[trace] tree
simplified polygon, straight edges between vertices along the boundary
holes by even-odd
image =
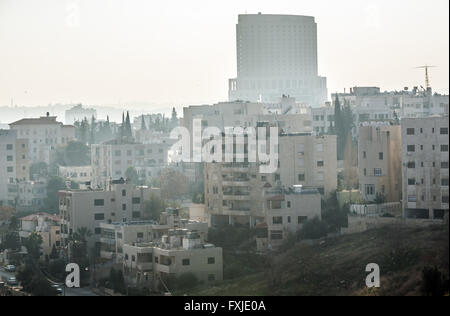
[[[58,148],[56,154],[56,163],[62,166],[81,166],[90,165],[90,148],[84,143],[76,141],[70,141],[66,146]]]
[[[24,291],[33,295],[34,296],[57,296],[57,290],[51,286],[50,282],[43,277],[41,271],[30,263],[26,263],[23,267],[19,269],[17,276],[18,281],[20,281]]]
[[[43,242],[42,236],[39,234],[35,232],[34,232],[29,235],[29,237],[25,239],[24,243],[23,243],[27,250],[28,254],[35,262],[39,260],[41,256],[41,246]]]
[[[313,219],[306,221],[301,229],[298,233],[298,237],[301,239],[319,239],[326,236],[328,231],[326,224],[317,217],[313,218]]]
[[[443,296],[450,291],[449,284],[449,279],[444,277],[437,267],[431,268],[426,266],[422,271],[422,281],[421,290],[424,296]]]
[[[151,193],[149,199],[149,200],[144,202],[144,210],[143,215],[144,219],[149,220],[153,220],[157,221],[160,219],[160,215],[164,210],[165,212],[166,205],[164,201],[159,196],[154,193]]]
[[[189,188],[188,179],[184,175],[177,171],[173,169],[165,169],[162,173],[160,178],[161,190],[161,194],[162,198],[167,199],[174,199],[181,196],[186,194],[189,192]]]
[[[343,159],[343,168],[344,166],[343,174],[343,178],[346,189],[350,191],[350,202],[352,201],[351,197],[353,188],[357,187],[358,182],[357,165],[357,152],[350,133],[347,135],[345,149]]]
[[[337,150],[338,160],[342,160],[344,156],[345,146],[347,139],[348,135],[350,134],[354,124],[353,119],[353,114],[349,104],[346,104],[345,107],[342,107],[339,99],[336,93],[335,106],[335,127],[334,131],[337,136]]]
[[[11,232],[9,233],[8,233],[4,236],[2,244],[0,244],[0,250],[4,250],[7,249],[12,250],[16,250],[20,249],[21,244],[20,243],[20,238],[17,232]]]
[[[46,211],[51,212],[56,214],[59,213],[59,204],[58,191],[66,189],[66,185],[64,180],[62,178],[58,177],[53,177],[48,181],[47,186],[47,197],[45,200],[45,205]]]
[[[49,173],[48,165],[44,162],[38,162],[40,163],[35,163],[30,166],[30,177],[32,180],[36,180],[40,177],[47,177]]]
[[[139,184],[139,177],[137,172],[135,168],[134,167],[130,167],[126,170],[125,175],[126,179],[131,182],[131,183],[136,185]]]

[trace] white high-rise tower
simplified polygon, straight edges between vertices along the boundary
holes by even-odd
[[[229,101],[239,100],[256,102],[260,101],[267,102],[277,102],[283,94],[295,97],[298,102],[306,103],[312,106],[321,106],[327,99],[327,87],[326,78],[318,76],[317,37],[317,25],[313,17],[288,15],[268,15],[259,13],[239,15],[236,31],[237,35],[236,41],[237,47],[237,78],[229,79]]]

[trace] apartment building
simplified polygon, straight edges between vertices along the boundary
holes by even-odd
[[[402,170],[403,204],[403,215],[407,218],[422,218],[439,219],[444,217],[449,208],[449,120],[448,116],[435,116],[426,118],[406,118],[401,121],[402,139]]]
[[[69,167],[61,166],[58,167],[58,173],[60,177],[67,181],[73,181],[79,184],[81,189],[86,189],[91,182],[93,175],[93,171],[92,166],[88,165],[89,166],[67,166]]]
[[[275,173],[265,174],[260,172],[260,163],[243,162],[223,163],[206,163],[204,171],[205,193],[205,212],[210,226],[235,225],[248,225],[253,228],[265,221],[263,192],[265,187],[286,188],[301,185],[305,188],[315,188],[325,197],[337,190],[337,171],[336,136],[332,135],[320,136],[314,136],[310,134],[281,134],[279,138],[278,155],[278,167]]]
[[[290,235],[293,235],[301,229],[306,221],[311,220],[315,218],[322,219],[321,210],[321,195],[317,189],[305,189],[301,186],[295,186],[287,189],[267,188],[264,195],[266,200],[265,209],[265,215],[266,219],[264,225],[267,229],[267,234],[262,238],[258,238],[258,251],[276,248],[286,241]]]
[[[59,208],[62,220],[61,225],[62,239],[65,242],[69,236],[80,228],[88,228],[93,234],[92,242],[98,243],[101,233],[100,223],[106,223],[136,221],[140,220],[143,212],[144,202],[150,198],[151,193],[159,194],[159,189],[142,186],[135,186],[121,179],[111,181],[105,190],[66,190],[58,192],[59,200]]]
[[[125,244],[147,243],[160,241],[163,235],[168,235],[170,229],[186,229],[197,232],[204,243],[207,238],[208,230],[208,224],[205,222],[201,222],[184,219],[179,219],[178,210],[168,208],[166,211],[161,214],[161,219],[159,222],[151,221],[138,221],[122,223],[100,223],[101,233],[100,241],[101,245],[100,252],[101,257],[107,259],[113,259],[117,262],[123,261],[123,248]]]
[[[41,162],[49,164],[53,161],[57,145],[63,145],[75,139],[75,130],[74,126],[64,124],[56,121],[56,117],[50,116],[47,112],[47,116],[36,118],[23,119],[10,124],[10,129],[17,131],[17,138],[28,140],[29,154],[30,164]]]
[[[47,198],[47,182],[42,180],[37,181],[21,181],[16,184],[17,192],[16,206],[17,210],[22,211],[39,211],[44,205],[45,201]]]
[[[335,124],[335,118],[334,120],[335,111],[334,106],[332,106],[331,102],[327,102],[325,106],[310,109],[311,113],[312,121],[312,129],[313,133],[317,136],[327,134],[333,131]]]
[[[314,136],[310,134],[284,134],[280,135],[279,142],[280,149],[279,152],[279,180],[281,185],[287,188],[296,185],[301,185],[305,188],[317,188],[322,195],[328,196],[337,190],[337,157],[336,136],[332,135]]]
[[[17,132],[12,130],[0,130],[0,206],[4,205],[15,206],[15,199],[17,191],[17,188],[15,187],[17,176],[16,148]]]
[[[37,233],[42,237],[43,241],[41,246],[42,252],[42,259],[51,254],[53,249],[57,251],[59,250],[61,245],[60,222],[60,217],[56,215],[53,215],[45,213],[37,213],[24,217],[20,219],[21,227],[19,233],[20,239],[25,239],[29,237],[32,233]]]
[[[123,268],[125,277],[129,278],[138,286],[146,286],[155,289],[157,289],[161,281],[171,277],[178,277],[184,274],[189,273],[195,275],[198,281],[205,283],[217,282],[223,280],[223,261],[222,248],[209,244],[203,243],[198,233],[190,231],[186,229],[170,229],[168,235],[163,236],[161,242],[157,243],[129,244],[124,245],[123,251],[124,253]]]
[[[401,152],[402,143],[401,126],[383,123],[358,127],[358,176],[360,191],[365,200],[372,202],[378,197],[384,198],[386,202],[400,202],[402,198],[402,178],[401,174],[402,156]]]
[[[384,91],[383,93],[379,87],[352,87],[349,93],[346,92],[342,93],[332,94],[333,101],[337,96],[342,104],[350,106],[354,112],[356,124],[372,120],[376,121],[393,119],[396,114],[400,118],[407,117],[411,118],[420,117],[426,117],[432,115],[437,115],[448,114],[449,106],[449,96],[433,93],[432,89],[425,90],[415,87],[411,90],[407,87],[399,91]]]
[[[15,148],[16,150],[16,177],[17,181],[26,181],[30,180],[30,166],[29,147],[29,143],[27,139],[17,139]]]
[[[139,177],[142,181],[151,181],[152,178],[160,175],[162,170],[168,166],[168,157],[169,143],[144,144],[134,143],[125,143],[115,140],[104,143],[91,146],[91,162],[93,174],[92,177],[92,186],[96,188],[103,188],[109,179],[125,178],[126,171],[129,167],[133,167],[137,170]]]

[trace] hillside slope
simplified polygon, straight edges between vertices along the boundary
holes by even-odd
[[[423,267],[436,267],[447,276],[449,272],[449,240],[448,229],[443,226],[436,226],[425,228],[410,228],[403,226],[391,226],[372,230],[359,234],[343,236],[337,238],[324,240],[315,246],[303,244],[297,244],[285,252],[271,254],[261,260],[266,260],[265,267],[252,274],[232,280],[227,280],[215,287],[194,291],[188,294],[195,295],[215,296],[292,295],[296,296],[321,295],[343,296],[351,295],[421,295],[420,291]],[[381,274],[381,288],[369,291],[365,285],[365,279],[367,275],[365,268],[368,263],[376,263],[380,266]]]

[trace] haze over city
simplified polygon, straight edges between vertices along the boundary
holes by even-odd
[[[449,44],[448,21],[449,2],[445,0],[420,1],[402,0],[392,1],[322,0],[310,2],[296,1],[232,1],[222,2],[201,0],[191,1],[152,1],[44,0],[40,1],[0,0],[0,106],[35,106],[53,103],[79,103],[99,105],[124,105],[131,109],[137,104],[151,104],[155,108],[213,103],[227,100],[228,79],[236,76],[236,26],[238,14],[254,13],[313,15],[318,25],[318,49],[319,75],[328,77],[328,94],[355,86],[379,86],[383,91],[425,85],[424,70],[415,68],[426,64],[438,66],[430,70],[431,84],[435,92],[448,93]]]

